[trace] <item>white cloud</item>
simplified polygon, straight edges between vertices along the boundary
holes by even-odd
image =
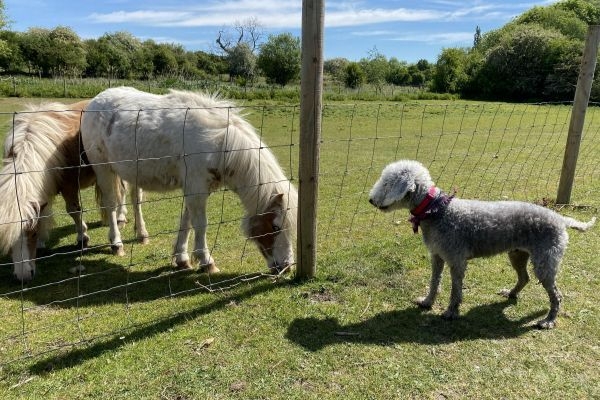
[[[91,14],[88,19],[96,23],[134,23],[148,25],[153,25],[167,23],[177,21],[183,19],[190,18],[192,14],[188,12],[172,11],[161,11],[142,10],[133,12],[118,11],[104,14],[96,13]]]
[[[414,33],[409,33],[399,36],[390,37],[388,40],[396,41],[415,42],[432,43],[445,45],[452,44],[454,45],[458,43],[471,44],[474,38],[474,32],[447,32],[432,34],[424,34],[421,32],[412,32]]]
[[[301,2],[296,0],[226,0],[222,2],[211,1],[191,6],[175,5],[158,10],[117,11],[106,13],[92,13],[87,20],[97,23],[113,23],[168,27],[190,27],[230,25],[234,22],[255,18],[266,28],[301,28]],[[352,1],[332,1],[326,5],[325,20],[326,27],[348,27],[390,22],[448,21],[469,18],[488,19],[507,18],[518,12],[519,5],[511,4],[482,2],[478,0],[469,2],[439,1],[424,1],[420,8],[395,8],[369,7],[367,2],[360,2]]]

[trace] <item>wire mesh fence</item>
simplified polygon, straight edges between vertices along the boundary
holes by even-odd
[[[139,244],[132,229],[131,204],[128,224],[122,229],[125,257],[113,257],[107,241],[107,227],[101,224],[93,188],[80,191],[81,213],[89,225],[90,247],[84,250],[78,245],[72,220],[57,197],[52,210],[56,222],[44,249],[36,254],[38,272],[31,283],[18,283],[11,278],[13,265],[10,256],[2,256],[0,268],[0,365],[4,366],[25,360],[49,357],[59,354],[76,357],[78,352],[91,346],[101,350],[103,343],[118,341],[125,335],[159,328],[166,321],[184,317],[190,312],[209,312],[213,307],[227,303],[227,293],[230,289],[273,278],[266,270],[260,251],[239,231],[245,209],[238,196],[228,187],[211,194],[208,204],[208,246],[222,272],[214,275],[178,270],[172,266],[172,246],[183,209],[182,191],[148,192],[142,204],[151,242],[146,245]],[[384,165],[399,158],[418,159],[429,168],[437,185],[464,198],[524,200],[549,205],[556,194],[570,115],[570,104],[518,104],[461,102],[443,103],[371,103],[327,104],[323,111],[318,219],[318,255],[371,241],[373,229],[390,230],[389,220],[405,220],[408,216],[377,213],[367,200],[368,192]],[[240,108],[276,157],[289,180],[297,185],[298,147],[298,106],[246,106]],[[572,198],[574,204],[588,206],[596,212],[600,157],[600,109],[594,104],[588,111]],[[14,113],[4,113],[1,118],[12,121]],[[5,158],[3,173],[14,173],[6,170],[11,158]]]

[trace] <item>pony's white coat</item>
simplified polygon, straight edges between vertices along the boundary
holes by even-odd
[[[194,255],[209,272],[218,271],[206,245],[206,202],[210,193],[224,185],[238,194],[247,212],[242,224],[245,233],[257,243],[270,268],[280,268],[293,264],[293,239],[296,227],[297,192],[284,174],[272,153],[260,139],[251,124],[243,118],[233,103],[211,96],[190,92],[173,91],[165,95],[155,95],[124,87],[105,90],[91,101],[82,119],[82,139],[89,159],[97,175],[98,185],[106,199],[105,207],[115,207],[114,189],[117,176],[146,190],[161,191],[181,188],[185,197],[185,208],[182,214],[180,231],[174,249],[175,263],[181,267],[190,267],[187,245],[190,229],[195,228]],[[109,239],[116,254],[122,253],[121,237],[112,212],[110,223]]]

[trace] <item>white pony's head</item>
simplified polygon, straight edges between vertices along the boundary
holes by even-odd
[[[279,273],[288,269],[295,262],[294,257],[294,241],[296,230],[297,195],[295,189],[290,188],[288,193],[280,193],[272,195],[265,210],[260,213],[246,219],[244,229],[248,237],[254,241],[261,252],[267,263],[268,268],[274,272]]]
[[[411,208],[415,206],[414,194],[425,191],[434,184],[427,169],[421,163],[411,160],[400,160],[386,166],[383,170],[380,177],[372,188],[369,194],[369,201],[372,205],[385,212],[391,211],[402,208]]]

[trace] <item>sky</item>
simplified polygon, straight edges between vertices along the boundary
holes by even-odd
[[[60,25],[70,27],[83,39],[97,38],[105,33],[127,31],[142,40],[150,39],[162,43],[176,43],[191,51],[217,52],[215,41],[221,29],[233,33],[233,26],[253,18],[260,24],[265,38],[287,31],[300,38],[302,0],[290,0],[111,0],[4,0],[6,15],[11,22],[8,28],[14,31],[25,31],[31,27],[53,28]],[[325,0],[324,59],[343,57],[355,62],[370,55],[373,51],[411,63],[424,59],[434,63],[444,47],[471,47],[477,25],[485,33],[500,27],[530,8],[552,4],[557,0],[526,1],[500,0],[368,0]]]

